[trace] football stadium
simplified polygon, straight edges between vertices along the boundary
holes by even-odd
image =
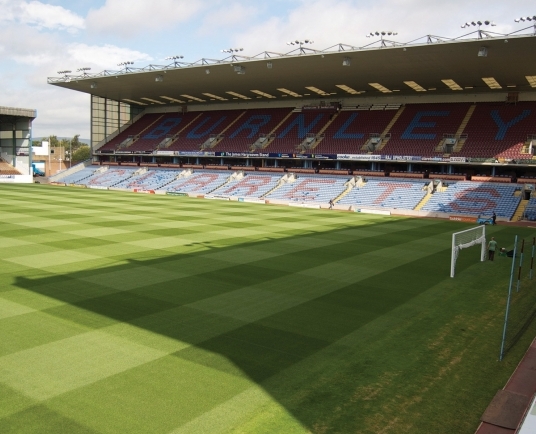
[[[239,50],[222,59],[202,59],[191,64],[174,57],[170,64],[135,67],[127,61],[119,70],[91,73],[83,69],[48,78],[48,84],[91,95],[91,159],[32,184],[31,110],[1,108],[0,219],[0,433],[432,433],[527,434],[535,428],[536,298],[533,271],[536,242],[536,58],[536,26],[506,35],[486,31],[478,30],[455,40],[431,35],[406,43],[395,42],[395,35],[378,32],[368,47],[339,44],[320,51],[297,39],[289,53],[265,52],[248,57]],[[492,238],[497,242],[495,257],[488,252]]]

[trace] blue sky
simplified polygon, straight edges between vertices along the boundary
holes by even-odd
[[[284,52],[290,51],[285,41],[308,38],[315,41],[314,48],[323,49],[339,42],[360,46],[370,42],[364,35],[372,31],[390,30],[398,32],[397,41],[406,42],[428,34],[453,37],[465,34],[460,24],[473,20],[494,20],[497,24],[493,31],[505,33],[522,28],[513,18],[536,14],[533,0],[483,0],[438,2],[427,0],[270,0],[69,0],[0,0],[0,75],[3,85],[0,94],[0,105],[38,109],[38,117],[34,124],[34,136],[56,135],[89,137],[89,96],[47,85],[46,79],[64,69],[75,70],[80,67],[91,67],[93,72],[115,68],[118,61],[133,60],[136,66],[144,66],[150,63],[165,64],[164,58],[171,55],[183,55],[186,61],[195,61],[203,57],[223,59],[222,48],[243,47],[245,55],[254,55],[265,50]]]

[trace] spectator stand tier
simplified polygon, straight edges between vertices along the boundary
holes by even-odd
[[[337,203],[345,205],[380,207],[392,209],[404,209],[411,210],[415,208],[427,193],[426,187],[430,181],[418,181],[406,179],[391,179],[387,180],[375,179],[370,179],[361,186],[356,186]]]
[[[266,199],[276,199],[290,202],[305,203],[313,202],[327,204],[331,200],[336,198],[346,189],[345,184],[349,178],[341,177],[324,177],[303,175],[299,175],[294,182],[281,185],[279,188],[266,195]]]
[[[498,217],[502,217],[510,220],[515,212],[521,201],[521,196],[516,196],[515,191],[521,187],[512,184],[484,183],[478,183],[467,181],[460,181],[449,185],[444,191],[434,193],[430,199],[422,208],[425,211],[432,211],[453,214],[490,215],[495,212]]]
[[[276,187],[281,177],[280,175],[270,175],[246,174],[242,177],[238,177],[213,192],[215,194],[232,197],[241,197],[260,198]]]
[[[143,190],[156,190],[175,180],[181,172],[180,170],[176,170],[168,169],[170,170],[161,169],[159,170],[149,170],[145,172],[141,172],[115,185],[116,188]]]
[[[437,155],[437,148],[445,134],[456,135],[471,105],[466,103],[452,103],[440,104],[407,104],[404,110],[389,131],[390,137],[380,150],[374,152],[386,155],[399,155],[430,156]]]
[[[369,151],[369,149],[363,149],[364,145],[375,135],[381,141],[381,136],[389,123],[396,113],[394,110],[356,110],[354,111],[341,111],[326,129],[324,133],[324,136],[314,148],[315,153],[336,154],[357,154]],[[371,146],[371,151],[375,148]]]
[[[468,136],[461,150],[455,155],[477,158],[488,158],[493,157],[497,158],[514,159],[532,158],[532,155],[522,152],[525,143],[529,135],[536,135],[536,102],[519,102],[515,105],[508,105],[504,103],[477,103],[475,110],[464,131]]]
[[[207,171],[198,171],[187,177],[178,179],[166,185],[159,189],[167,192],[182,193],[190,193],[209,194],[229,181],[229,180],[233,172]]]

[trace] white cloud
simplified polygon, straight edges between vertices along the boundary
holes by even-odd
[[[71,62],[76,65],[88,66],[95,66],[101,68],[118,69],[116,64],[123,61],[146,62],[152,60],[149,55],[138,51],[109,44],[103,45],[89,45],[82,43],[73,43],[66,46],[66,51]]]
[[[152,2],[145,0],[107,0],[102,8],[89,10],[86,20],[87,28],[94,32],[120,36],[126,38],[146,32],[163,30],[190,19],[204,7],[204,2],[200,0],[160,0]]]
[[[223,2],[221,7],[213,7],[209,9],[204,17],[202,25],[199,31],[202,34],[208,34],[221,31],[223,29],[231,32],[235,26],[239,28],[252,20],[255,16],[259,14],[261,10],[261,6],[256,4],[252,5],[252,4],[245,5],[237,2],[231,3],[227,2]]]
[[[34,26],[50,30],[65,30],[72,33],[84,28],[84,18],[62,7],[48,4],[37,1],[0,0],[0,8],[2,11],[0,18],[0,22],[14,22]]]
[[[268,16],[262,23],[245,24],[234,36],[234,44],[241,46],[247,45],[249,55],[266,50],[281,51],[289,51],[284,42],[290,40],[307,38],[315,40],[314,48],[323,49],[340,42],[356,46],[362,46],[372,42],[364,36],[371,31],[397,31],[396,41],[407,42],[428,34],[450,37],[457,37],[465,32],[459,27],[464,21],[476,19],[497,21],[498,25],[489,29],[498,32],[508,32],[521,27],[514,24],[513,19],[527,9],[527,0],[512,0],[507,3],[491,0],[475,0],[471,2],[456,0],[440,3],[421,0],[381,0],[373,2],[352,0],[333,0],[329,2],[322,0],[302,0],[292,3],[293,7],[286,16],[281,14]]]

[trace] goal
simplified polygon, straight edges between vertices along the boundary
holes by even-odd
[[[458,232],[452,234],[452,240],[451,268],[450,277],[454,277],[455,273],[456,262],[459,255],[460,250],[479,244],[481,245],[481,261],[485,261],[486,249],[485,225],[481,225],[473,228]]]

